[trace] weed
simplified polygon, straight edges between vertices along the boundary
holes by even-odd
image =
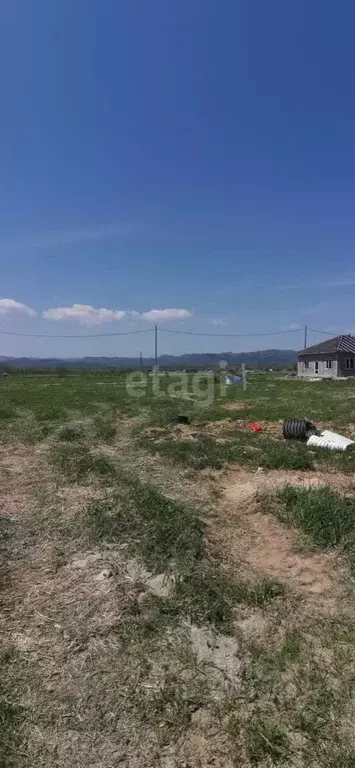
[[[298,716],[295,724],[297,729],[306,734],[313,739],[323,730],[328,727],[332,712],[335,704],[333,691],[329,688],[324,680],[316,680],[313,675],[311,691],[309,690],[305,704]]]
[[[281,656],[285,661],[292,662],[299,658],[301,652],[303,641],[303,637],[301,633],[297,628],[292,630],[286,630],[285,638],[281,652]]]
[[[152,691],[146,702],[146,719],[154,726],[164,727],[164,732],[159,734],[161,739],[163,736],[163,742],[168,744],[172,738],[176,740],[180,734],[184,732],[191,722],[191,715],[203,705],[206,697],[206,684],[197,686],[192,684],[187,680],[183,681],[177,677],[177,675],[168,671],[162,684],[158,690]]]
[[[74,445],[56,444],[52,447],[51,454],[51,459],[54,466],[72,482],[83,480],[90,475],[106,477],[115,475],[115,468],[111,461],[106,457],[101,455],[91,453],[84,443],[77,443]]]
[[[111,442],[115,437],[116,435],[115,412],[101,415],[99,415],[94,419],[93,424],[95,437],[101,441],[106,442]]]
[[[70,442],[82,440],[84,436],[84,432],[82,427],[78,425],[71,425],[67,424],[69,425],[65,425],[58,430],[57,435],[59,440]]]
[[[0,403],[0,421],[5,420],[12,419],[16,417],[16,410],[13,408],[9,407],[5,404]]]
[[[167,569],[172,561],[188,567],[202,551],[202,539],[203,527],[197,516],[193,515],[186,505],[167,498],[152,486],[137,483],[129,484],[122,491],[101,502],[95,502],[88,507],[87,514],[88,521],[100,540],[117,540],[129,536],[146,562],[156,570]]]
[[[268,440],[264,445],[264,449],[263,456],[261,460],[261,465],[266,468],[271,469],[285,469],[304,470],[313,468],[313,457],[304,445],[296,443],[291,446],[290,443]]]
[[[178,577],[174,598],[171,602],[173,610],[192,619],[195,624],[201,625],[207,623],[211,623],[221,630],[228,631],[232,623],[237,596],[232,583],[224,574],[208,565],[196,563],[194,568]]]
[[[273,682],[295,662],[299,660],[304,641],[302,634],[297,628],[292,630],[286,630],[285,636],[282,645],[280,649],[274,649],[270,650],[270,648],[251,643],[249,650],[251,657],[251,662],[248,669],[248,677],[253,680],[259,689],[266,686],[273,685]]]
[[[239,582],[240,601],[243,601],[252,606],[259,607],[267,604],[279,597],[283,597],[285,594],[285,585],[276,579],[263,578],[260,582],[253,583],[249,582]]]
[[[322,547],[333,547],[353,541],[355,529],[355,502],[345,498],[336,491],[327,486],[316,488],[300,488],[290,485],[286,485],[277,491],[276,498],[283,505],[275,508],[280,519],[288,524],[298,526],[313,539],[316,544]]]
[[[285,760],[290,752],[290,746],[288,737],[284,729],[277,723],[260,717],[255,717],[249,724],[247,730],[247,749],[250,760],[253,764],[257,765],[268,757],[275,763]]]
[[[196,567],[190,572],[183,574],[177,582],[176,591],[176,597],[180,604],[180,611],[193,617],[194,622],[198,624],[209,622],[227,631],[231,628],[236,606],[240,604],[244,604],[253,607],[265,605],[278,597],[283,596],[285,592],[284,587],[280,582],[265,580],[255,584],[241,579],[234,579],[217,568],[204,564],[201,568]]]

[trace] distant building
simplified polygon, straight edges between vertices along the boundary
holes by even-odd
[[[298,377],[338,378],[355,376],[355,336],[350,334],[343,334],[307,348],[298,353]]]

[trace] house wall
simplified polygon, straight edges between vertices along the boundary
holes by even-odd
[[[347,353],[338,353],[338,376],[351,377],[355,377],[355,358],[355,354]],[[353,358],[354,362],[354,368],[350,369],[346,368],[346,360],[352,358]]]
[[[338,375],[338,363],[336,357],[333,355],[308,355],[304,356],[299,354],[298,359],[298,376],[306,378],[308,377],[331,378],[336,378]],[[326,359],[332,359],[332,365],[331,369],[326,369]],[[315,372],[315,362],[318,361],[318,373]],[[308,361],[308,368],[305,368],[305,361]]]

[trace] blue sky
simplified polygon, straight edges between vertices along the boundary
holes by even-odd
[[[255,333],[309,327],[334,333],[354,330],[355,246],[354,209],[355,195],[354,6],[352,2],[257,0],[64,0],[5,0],[1,5],[0,46],[1,109],[0,134],[0,331],[46,335],[105,333],[150,328],[156,319],[161,327],[205,333]],[[0,335],[0,355],[75,355],[151,353],[153,336],[147,332],[141,336],[62,339]],[[160,334],[161,352],[242,350],[271,347],[301,347],[302,331],[269,337],[218,338]],[[310,342],[321,338],[312,332]]]

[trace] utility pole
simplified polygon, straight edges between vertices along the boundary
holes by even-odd
[[[158,372],[158,329],[156,324],[154,327],[155,351],[155,354],[154,352],[155,360],[155,370],[157,374]]]
[[[142,353],[140,350],[140,367],[142,371],[143,369],[143,360]]]
[[[247,388],[247,382],[246,371],[246,367],[245,363],[242,363],[241,369],[242,371],[242,381],[243,389],[246,390]]]
[[[304,334],[304,351],[307,347],[307,325],[305,325]]]

